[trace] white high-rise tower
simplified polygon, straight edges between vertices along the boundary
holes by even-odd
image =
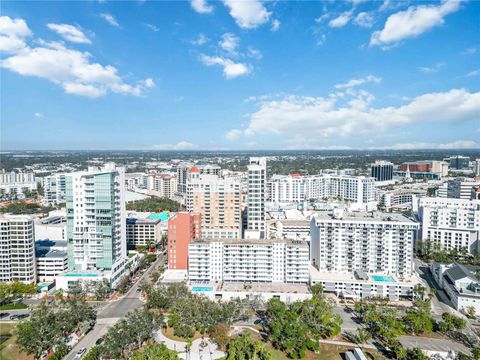
[[[263,239],[265,236],[265,213],[266,191],[267,178],[266,169],[266,157],[251,157],[248,166],[248,199],[247,222],[247,229],[245,233],[245,238],[252,238]]]

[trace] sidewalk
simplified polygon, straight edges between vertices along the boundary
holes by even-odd
[[[193,341],[190,351],[188,354],[185,352],[187,343],[173,340],[168,338],[164,335],[160,329],[155,333],[154,338],[156,342],[165,344],[170,350],[178,351],[178,355],[181,359],[190,360],[213,360],[221,358],[227,355],[223,352],[217,349],[217,345],[208,338],[203,339],[197,339]],[[200,346],[203,341],[206,346]]]

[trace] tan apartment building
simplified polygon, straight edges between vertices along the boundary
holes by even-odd
[[[186,205],[189,212],[201,213],[202,231],[202,238],[240,238],[242,229],[241,212],[241,197],[240,182],[236,179],[220,177],[214,174],[202,174],[197,167],[192,167],[188,175],[187,182],[187,188]]]
[[[148,194],[164,198],[174,199],[175,195],[177,191],[177,180],[175,176],[170,174],[163,174],[149,173],[147,181],[147,186]]]

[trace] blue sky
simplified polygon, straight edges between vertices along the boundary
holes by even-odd
[[[161,150],[228,149],[458,148],[480,148],[480,2],[447,0],[429,2],[383,1],[305,2],[215,1],[169,2],[3,2],[0,21],[1,119],[1,149],[156,149]]]

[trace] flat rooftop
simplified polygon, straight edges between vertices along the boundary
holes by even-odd
[[[36,257],[39,258],[62,258],[66,258],[67,256],[67,252],[58,250],[37,250],[35,253]]]
[[[213,238],[209,239],[195,240],[190,244],[201,243],[205,243],[220,242],[232,245],[236,244],[241,245],[271,245],[276,243],[280,243],[288,245],[292,245],[308,247],[308,244],[304,241],[285,239],[239,239],[241,238],[233,239],[219,239]]]
[[[156,219],[150,218],[128,218],[127,217],[126,222],[128,225],[155,225],[161,222],[162,221],[158,218]]]
[[[192,287],[212,287],[214,291],[223,292],[247,292],[278,293],[309,293],[309,287],[305,284],[299,284],[277,283],[248,283],[248,290],[245,289],[245,282],[237,283],[228,283],[224,282],[220,290],[220,285],[216,284],[191,284]]]
[[[340,216],[336,216],[331,212],[318,212],[313,216],[317,219],[321,221],[327,220],[330,221],[369,221],[376,222],[380,221],[391,222],[400,222],[416,224],[414,221],[400,214],[391,213],[375,212],[345,212]]]

